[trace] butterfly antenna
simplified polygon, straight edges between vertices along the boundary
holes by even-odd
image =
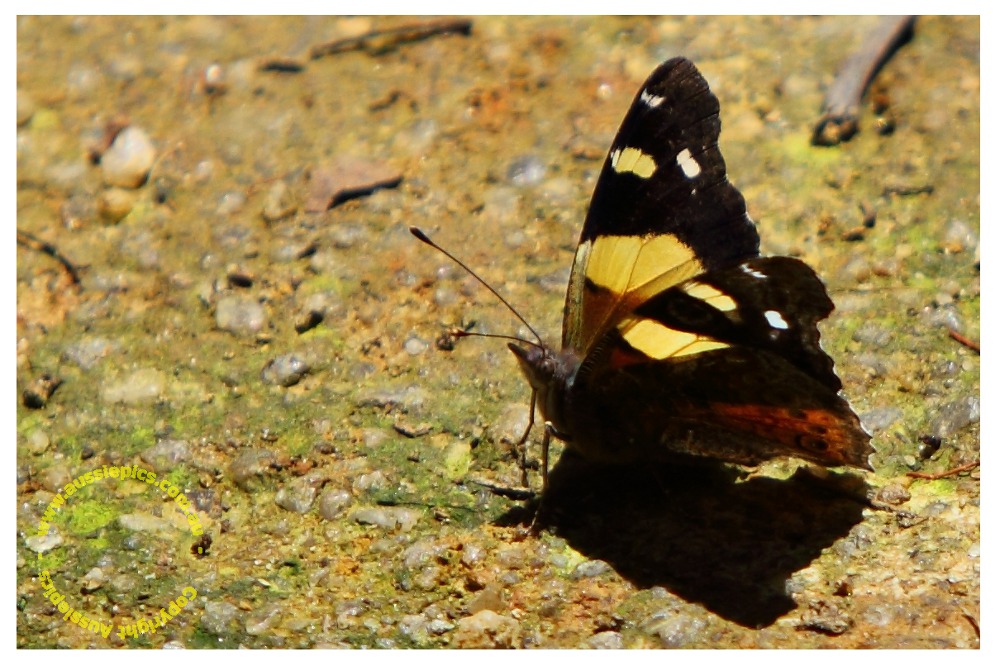
[[[464,263],[452,254],[437,244],[420,229],[410,225],[409,230],[416,238],[445,255],[468,273],[487,289],[509,309],[514,315],[531,333],[538,341],[537,343],[510,336],[490,334],[475,334],[483,337],[495,337],[515,340],[540,347],[544,346],[541,338],[535,330],[515,308],[494,288]]]

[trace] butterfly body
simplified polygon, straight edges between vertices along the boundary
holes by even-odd
[[[718,142],[720,127],[718,101],[692,62],[677,57],[656,68],[634,100],[608,153],[580,238],[567,293],[561,352],[542,346],[510,345],[535,395],[535,401],[553,434],[586,459],[610,463],[700,457],[750,465],[778,456],[794,456],[831,466],[869,467],[870,437],[839,392],[842,387],[829,356],[820,348],[818,324],[834,307],[815,272],[796,258],[759,256],[759,237],[739,191],[728,181]]]

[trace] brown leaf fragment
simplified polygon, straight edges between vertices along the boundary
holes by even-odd
[[[309,189],[305,210],[311,213],[322,212],[350,199],[367,195],[378,189],[396,187],[402,180],[401,173],[383,161],[353,156],[339,156],[328,162],[321,163],[311,170]]]

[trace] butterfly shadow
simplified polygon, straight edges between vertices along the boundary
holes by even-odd
[[[741,479],[742,471],[719,463],[706,466],[650,465],[616,468],[588,463],[573,454],[564,454],[551,472],[541,516],[544,526],[588,558],[604,560],[626,579],[640,587],[661,586],[688,601],[701,604],[719,616],[747,627],[766,627],[796,607],[785,586],[792,573],[802,569],[862,520],[862,504],[846,493],[833,491],[806,473],[782,480],[760,476]]]

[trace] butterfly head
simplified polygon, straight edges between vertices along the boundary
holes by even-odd
[[[543,345],[528,342],[526,346],[509,342],[508,347],[514,354],[524,375],[535,393],[540,410],[545,419],[553,425],[561,438],[566,438],[571,425],[566,417],[568,394],[579,366],[579,359],[570,352],[555,353],[552,349]]]

